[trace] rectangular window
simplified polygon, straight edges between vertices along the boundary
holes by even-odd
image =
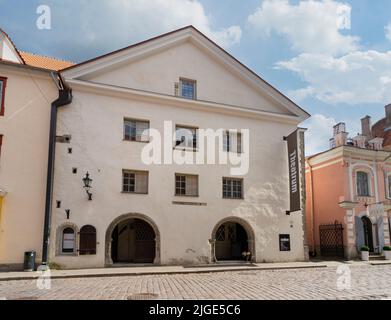
[[[180,93],[181,97],[189,99],[196,99],[196,81],[187,79],[180,78]]]
[[[197,150],[197,133],[198,129],[193,127],[177,126],[176,127],[176,146],[174,147]]]
[[[288,234],[281,234],[280,236],[279,234],[280,250],[281,251],[291,251],[290,235]]]
[[[5,110],[5,91],[7,78],[1,77],[0,78],[0,116],[4,116]]]
[[[197,197],[198,195],[198,177],[199,176],[195,175],[176,174],[175,177],[175,195],[178,196],[188,196]]]
[[[229,131],[228,130],[224,132],[223,141],[223,150],[226,152],[231,152],[242,153],[242,136],[241,132],[237,132]]]
[[[223,178],[223,198],[228,199],[243,199],[243,179],[231,178]]]
[[[1,154],[3,139],[3,135],[0,135],[0,160],[1,158]]]
[[[357,192],[358,196],[367,197],[371,196],[370,195],[369,188],[369,183],[368,174],[365,172],[357,172],[357,176],[356,174],[357,180]]]
[[[124,140],[131,141],[144,142],[148,142],[149,140],[149,135],[147,130],[149,129],[149,122],[147,121],[129,119],[125,119],[124,124]]]
[[[75,231],[71,228],[67,228],[63,230],[62,237],[62,253],[74,253],[75,251]]]
[[[388,197],[391,198],[391,176],[388,176]],[[1,144],[0,142],[0,146],[1,148]],[[1,136],[0,138],[1,140]]]
[[[148,192],[148,181],[149,173],[146,171],[141,171],[123,170],[123,186],[122,190],[124,193],[128,193],[147,194]]]

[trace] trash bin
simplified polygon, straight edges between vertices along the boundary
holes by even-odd
[[[35,266],[36,252],[34,251],[27,251],[29,252],[25,252],[24,257],[24,271],[33,271],[35,270]]]

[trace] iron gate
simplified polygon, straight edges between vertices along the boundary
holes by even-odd
[[[321,256],[330,257],[339,257],[344,258],[343,230],[344,230],[343,225],[337,222],[333,224],[320,225],[319,230],[320,228],[320,246]]]

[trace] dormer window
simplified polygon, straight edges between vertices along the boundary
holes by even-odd
[[[196,100],[196,81],[194,80],[187,79],[181,78],[180,81],[179,86],[180,96],[184,98]]]

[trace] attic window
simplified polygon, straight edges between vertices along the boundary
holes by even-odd
[[[181,78],[180,81],[180,96],[184,98],[196,100],[196,81],[194,80],[187,79]]]

